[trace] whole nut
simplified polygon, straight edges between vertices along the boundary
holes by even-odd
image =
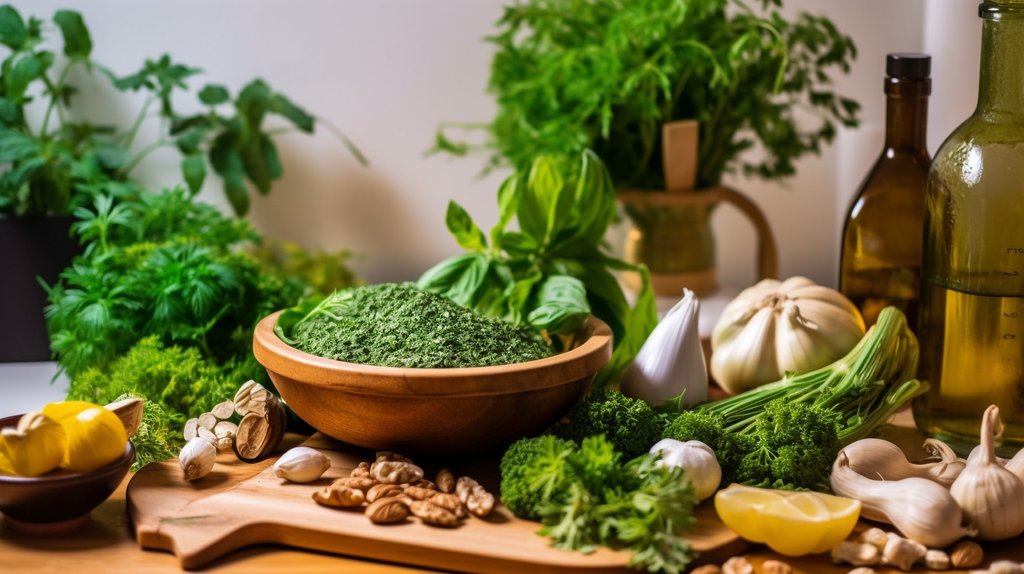
[[[949,554],[951,563],[954,568],[962,568],[960,569],[972,568],[981,564],[984,557],[982,547],[973,541],[965,540],[956,544],[951,550]]]
[[[421,479],[421,480],[411,485],[418,487],[434,491],[439,493],[439,490],[435,483],[429,480],[425,479]]]
[[[745,557],[739,556],[735,556],[725,562],[722,567],[723,574],[754,574],[754,569],[752,565]]]
[[[433,496],[428,500],[452,512],[460,519],[464,519],[468,517],[469,513],[466,507],[456,495],[448,493],[435,492]]]
[[[792,574],[793,571],[791,566],[787,563],[775,560],[765,560],[762,565],[762,574]]]
[[[365,510],[365,514],[370,521],[374,523],[392,523],[401,521],[408,517],[410,511],[408,507],[400,502],[390,498],[382,498],[370,504]]]
[[[861,533],[858,539],[858,542],[870,544],[876,547],[879,551],[883,551],[889,539],[885,531],[878,528],[873,527]]]
[[[457,526],[458,520],[455,514],[429,501],[423,501],[415,500],[407,505],[411,513],[419,518],[425,523],[436,526],[451,527]]]
[[[438,493],[437,491],[427,489],[416,486],[409,486],[402,491],[407,495],[418,500],[428,500]]]
[[[721,574],[722,572],[721,568],[717,565],[711,564],[707,564],[698,567],[691,571],[690,574]]]
[[[350,476],[353,477],[363,477],[368,478],[370,475],[370,464],[366,462],[360,462],[358,466],[351,471]]]
[[[395,497],[403,492],[403,489],[397,485],[376,484],[366,492],[366,502],[373,503],[378,500]]]
[[[367,477],[343,477],[335,480],[331,485],[345,486],[362,491],[365,495],[371,487],[381,483],[377,481]]]
[[[419,467],[408,462],[396,461],[380,461],[372,465],[371,473],[372,477],[382,483],[391,484],[415,483],[423,478],[423,470]]]
[[[361,506],[365,499],[364,493],[360,490],[341,484],[336,483],[319,491],[314,492],[312,495],[313,500],[322,505],[333,507],[356,507]]]
[[[447,469],[442,469],[438,474],[435,481],[439,491],[446,493],[452,493],[455,489],[455,480],[453,474]]]

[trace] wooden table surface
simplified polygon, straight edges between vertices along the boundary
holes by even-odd
[[[92,513],[92,523],[71,534],[50,538],[35,538],[14,533],[0,521],[0,570],[3,574],[65,570],[70,573],[111,571],[130,572],[142,571],[155,573],[182,572],[176,558],[168,552],[142,550],[135,541],[126,513],[125,491],[130,475],[112,496]],[[203,571],[255,574],[310,573],[317,572],[375,574],[403,574],[435,571],[274,546],[258,546],[241,550],[217,561]],[[760,564],[767,559],[783,560],[793,566],[795,574],[845,574],[853,568],[846,566],[832,566],[826,554],[795,559],[781,557],[758,545],[747,555],[760,573]],[[897,415],[894,426],[889,428],[886,437],[911,450],[920,437],[913,428],[908,410]],[[1024,536],[1016,539],[995,544],[986,544],[986,561],[1002,559],[1024,560]],[[900,572],[878,567],[879,574]],[[915,568],[914,572],[925,572],[924,568]],[[301,439],[289,437],[292,441]]]

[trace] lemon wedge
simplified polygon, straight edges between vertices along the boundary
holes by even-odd
[[[813,492],[796,492],[754,488],[734,484],[716,494],[715,507],[721,520],[729,527],[742,537],[753,542],[766,544],[773,550],[783,555],[792,556],[826,552],[849,536],[857,522],[861,508],[860,501]]]

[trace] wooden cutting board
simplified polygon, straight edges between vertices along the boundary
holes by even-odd
[[[242,463],[230,453],[221,454],[212,474],[192,483],[185,482],[177,460],[147,465],[134,476],[127,488],[128,509],[138,541],[143,547],[168,550],[177,556],[183,569],[199,568],[236,549],[255,544],[270,543],[431,568],[486,574],[513,573],[625,572],[631,554],[601,548],[589,555],[549,548],[547,538],[536,535],[540,524],[516,518],[500,503],[487,519],[472,517],[453,530],[427,526],[414,519],[394,525],[374,525],[357,509],[334,509],[317,505],[310,494],[351,471],[359,462],[372,460],[375,453],[316,434],[302,444],[321,450],[331,459],[332,467],[320,481],[307,484],[291,484],[276,477],[271,468],[275,458],[253,465]],[[696,508],[697,524],[685,537],[701,555],[700,562],[720,563],[750,546],[720,522],[710,500]],[[498,452],[474,457],[455,459],[416,457],[430,479],[446,466],[457,476],[473,476],[491,492],[498,494]],[[278,454],[298,442],[293,438]]]

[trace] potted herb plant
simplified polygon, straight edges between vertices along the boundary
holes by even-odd
[[[293,130],[312,133],[317,119],[257,78],[233,97],[223,85],[206,85],[197,96],[205,111],[190,115],[181,114],[174,106],[173,95],[188,88],[184,81],[201,71],[163,57],[146,61],[140,71],[121,78],[91,58],[92,38],[80,14],[69,10],[58,10],[52,20],[63,36],[63,57],[61,61],[44,46],[44,23],[33,16],[25,20],[13,6],[0,5],[0,43],[11,50],[0,66],[0,317],[10,327],[0,332],[0,361],[49,360],[50,350],[43,314],[46,293],[36,280],[51,286],[79,248],[68,230],[76,219],[87,218],[98,197],[111,198],[113,202],[136,201],[147,192],[132,179],[133,170],[152,152],[162,147],[177,147],[182,155],[182,178],[192,196],[200,190],[207,175],[207,164],[222,178],[224,191],[237,216],[248,212],[250,186],[265,195],[283,170],[271,135]],[[68,82],[69,73],[77,67],[106,76],[117,90],[143,92],[147,95],[135,122],[125,131],[70,116],[70,107],[79,90]],[[140,128],[155,106],[163,128],[158,140],[140,148],[135,140]],[[269,113],[288,119],[294,128],[267,130],[263,123]],[[26,110],[33,105],[41,109],[41,121],[31,122]],[[356,148],[334,127],[334,131],[361,162],[365,162]]]
[[[633,223],[631,259],[649,265],[655,286],[670,285],[672,294],[679,294],[671,275],[701,273],[714,268],[714,246],[708,218],[717,199],[699,195],[702,190],[719,190],[723,174],[732,171],[774,180],[795,174],[794,160],[809,152],[816,153],[835,136],[837,125],[857,126],[858,103],[836,95],[830,87],[832,72],[847,72],[857,49],[826,17],[801,14],[791,21],[771,9],[782,6],[781,0],[761,0],[759,11],[735,0],[526,0],[507,6],[490,41],[495,47],[489,90],[497,98],[498,114],[486,127],[488,139],[474,146],[451,139],[446,131],[480,125],[443,123],[438,133],[436,149],[459,154],[482,148],[491,151],[490,165],[523,168],[538,154],[572,154],[591,147],[605,162],[618,191],[641,191],[626,195],[626,211]],[[693,156],[671,153],[662,142],[663,126],[678,120],[697,120]],[[670,178],[677,161],[693,160],[693,194],[654,198],[679,190]],[[813,124],[797,119],[797,108],[807,108],[818,117]],[[754,158],[741,153],[752,148],[759,152]]]

